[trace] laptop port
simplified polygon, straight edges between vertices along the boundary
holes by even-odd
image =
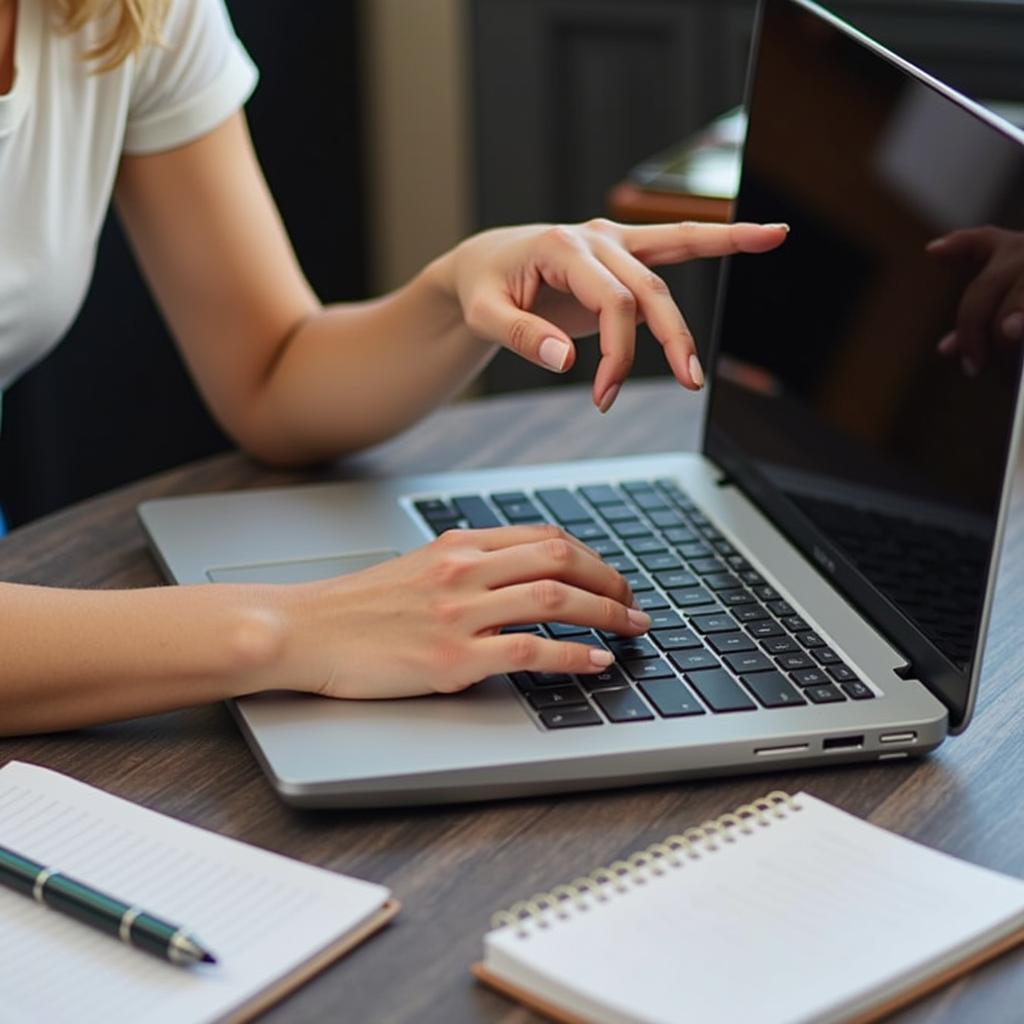
[[[759,756],[778,755],[794,754],[803,752],[809,750],[809,744],[793,744],[775,747],[755,748],[754,753]]]
[[[823,750],[848,749],[858,749],[863,747],[865,736],[863,734],[841,737],[830,737],[823,740]]]
[[[879,737],[879,742],[885,744],[908,743],[916,741],[917,737],[916,731],[905,731],[896,733],[882,734]]]

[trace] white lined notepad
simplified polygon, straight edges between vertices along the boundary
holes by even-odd
[[[179,1024],[245,1017],[362,937],[362,931],[393,913],[386,888],[306,865],[176,821],[42,768],[13,761],[0,771],[0,844],[192,930],[219,959],[218,965],[183,968],[160,961],[6,889],[0,889],[0,1021],[97,1024],[130,1019]]]
[[[496,929],[485,937],[485,961],[474,970],[485,981],[561,1020],[643,1024],[786,1024],[873,1020],[1024,938],[1024,882],[958,860],[861,821],[803,792],[792,799],[780,793],[665,841],[607,868],[495,915]]]

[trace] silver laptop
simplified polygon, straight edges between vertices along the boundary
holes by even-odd
[[[549,520],[560,523],[626,574],[655,623],[648,637],[626,640],[555,623],[516,627],[611,647],[618,661],[600,676],[572,678],[524,673],[487,679],[463,695],[360,703],[271,693],[235,702],[236,717],[276,790],[291,804],[353,806],[470,800],[851,761],[895,760],[925,753],[968,724],[974,703],[1020,419],[1021,354],[1017,346],[996,345],[984,372],[973,377],[937,350],[977,269],[926,253],[927,242],[954,229],[989,224],[1024,231],[1024,136],[813,5],[795,0],[765,0],[761,10],[748,96],[750,119],[737,219],[790,222],[793,234],[778,253],[730,260],[722,274],[703,445],[700,451],[158,500],[140,507],[141,520],[169,580],[184,584],[212,581],[299,581],[349,572],[417,547],[447,528]]]

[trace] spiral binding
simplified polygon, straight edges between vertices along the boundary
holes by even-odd
[[[692,827],[581,877],[568,884],[558,885],[549,892],[536,894],[492,915],[491,928],[512,927],[520,938],[528,938],[530,924],[540,928],[550,927],[553,919],[569,919],[571,909],[582,912],[590,908],[592,901],[607,902],[613,893],[627,893],[631,885],[646,884],[649,874],[656,877],[666,874],[666,868],[680,869],[688,862],[720,849],[720,844],[737,842],[737,833],[754,834],[756,827],[769,827],[774,819],[782,819],[802,809],[796,800],[786,792],[774,791],[730,812]]]

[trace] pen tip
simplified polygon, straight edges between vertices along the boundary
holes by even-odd
[[[213,964],[217,963],[216,957],[209,953],[204,951],[200,962]]]

